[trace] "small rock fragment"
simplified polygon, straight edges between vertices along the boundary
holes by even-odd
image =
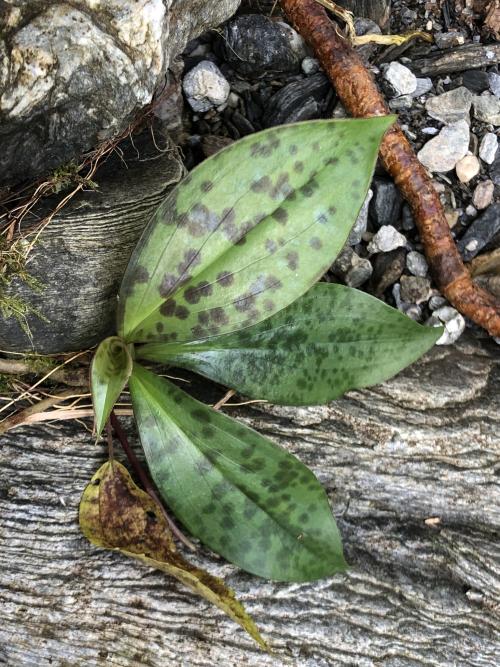
[[[315,58],[307,56],[308,57],[304,58],[301,64],[301,68],[304,74],[308,76],[315,73],[319,71],[320,67],[319,61]]]
[[[457,341],[465,329],[465,319],[458,311],[450,306],[443,306],[433,312],[433,315],[429,318],[428,323],[435,326],[437,324],[444,324],[445,328],[443,334],[436,343],[438,345],[450,345]]]
[[[447,304],[447,300],[443,297],[439,295],[435,295],[430,298],[428,305],[431,311],[435,311],[435,310],[440,308]]]
[[[467,87],[470,91],[478,95],[488,89],[490,85],[488,73],[484,72],[480,70],[467,70],[462,76],[463,85]]]
[[[412,93],[413,97],[419,97],[426,94],[431,91],[433,87],[433,83],[430,78],[426,77],[427,78],[417,78],[417,85],[415,91]]]
[[[500,186],[500,151],[497,151],[495,158],[489,169],[489,174],[491,179],[495,185]]]
[[[429,269],[426,258],[425,259],[424,255],[416,251],[410,251],[406,257],[406,265],[408,269],[414,276],[425,277],[427,274]]]
[[[469,119],[469,113],[474,95],[465,87],[460,87],[449,91],[437,96],[430,97],[426,102],[425,107],[428,114],[432,117],[446,124],[454,123],[463,120]]]
[[[384,77],[391,85],[395,92],[396,96],[405,95],[410,95],[415,92],[417,85],[416,77],[410,69],[396,61],[392,61],[386,69],[384,73]]]
[[[489,93],[482,94],[484,95],[474,97],[473,101],[474,115],[476,119],[496,126],[500,125],[500,99]]]
[[[273,95],[267,104],[263,119],[264,126],[269,127],[289,123],[312,119],[320,117],[325,107],[325,100],[330,87],[328,79],[321,71],[308,77],[293,81],[284,86]]]
[[[359,287],[370,278],[373,269],[369,260],[358,256],[349,246],[345,246],[332,266],[331,270],[336,276],[340,278],[350,287],[354,288]]]
[[[434,37],[436,45],[440,49],[446,49],[462,45],[465,43],[465,37],[463,33],[459,31],[451,31],[447,32],[439,32],[435,33]]]
[[[431,292],[431,284],[429,279],[421,276],[409,276],[403,275],[400,282],[401,286],[401,290],[400,294],[403,302],[419,304],[428,300]]]
[[[347,243],[351,246],[355,246],[361,242],[363,234],[365,233],[367,228],[369,204],[373,196],[373,190],[369,189],[356,221],[350,232]]]
[[[460,240],[457,245],[465,261],[469,261],[475,257],[500,231],[500,202],[490,206],[479,216],[474,220],[467,230],[465,234]]]
[[[456,163],[456,172],[457,176],[462,183],[467,183],[479,173],[480,169],[480,165],[479,161],[476,156],[472,155],[467,155]]]
[[[212,61],[204,60],[197,65],[186,74],[183,80],[183,89],[188,102],[194,111],[200,113],[205,112],[226,102],[230,92],[230,86],[218,67]]]
[[[479,150],[479,155],[482,160],[486,163],[490,165],[494,162],[498,147],[498,139],[496,135],[491,132],[487,132],[484,136],[481,142]]]
[[[485,181],[481,181],[477,186],[474,192],[472,201],[474,206],[476,210],[482,210],[488,207],[492,201],[494,192],[494,184],[490,179]]]
[[[418,158],[423,165],[431,171],[440,172],[444,173],[452,170],[458,161],[464,157],[467,153],[469,145],[469,126],[465,120],[462,120],[444,127],[437,136],[429,140],[418,153]]]
[[[370,204],[369,210],[370,216],[376,228],[386,225],[397,223],[400,217],[403,203],[402,198],[397,187],[392,180],[379,178],[375,178],[372,185],[373,189],[373,197]]]
[[[225,61],[235,70],[241,74],[257,78],[263,75],[274,72],[299,72],[303,60],[307,55],[305,44],[301,36],[286,23],[274,21],[261,14],[244,14],[236,17],[227,24],[224,30],[223,48]]]
[[[500,98],[500,75],[491,71],[488,75],[489,83],[489,87],[492,93],[498,98]]]
[[[377,254],[372,260],[373,266],[373,272],[370,284],[370,289],[376,296],[381,297],[386,289],[398,281],[402,275],[405,265],[405,251],[402,247],[389,252]]]
[[[384,225],[377,232],[368,246],[368,252],[371,254],[382,252],[388,252],[400,247],[406,247],[407,243],[406,238],[391,225]]]

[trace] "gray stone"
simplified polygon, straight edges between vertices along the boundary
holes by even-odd
[[[2,4],[2,33],[0,39],[0,125],[1,129],[0,182],[10,183],[48,173],[124,130],[145,105],[150,103],[157,88],[164,85],[166,71],[175,56],[181,52],[188,40],[227,19],[239,5],[239,0],[186,0],[166,3],[159,0],[143,0],[139,3],[125,3],[121,0],[111,0],[105,4],[87,0],[71,3],[28,1]]]
[[[480,70],[467,70],[462,76],[463,85],[467,87],[472,92],[476,94],[480,94],[489,88],[490,82],[488,73]]]
[[[389,106],[392,111],[399,111],[408,110],[412,107],[413,103],[413,97],[415,96],[409,95],[401,95],[403,96],[396,97],[389,100]]]
[[[412,93],[413,97],[419,97],[426,94],[431,91],[433,87],[433,83],[430,78],[426,77],[427,78],[416,78],[417,83],[416,90]]]
[[[403,201],[398,189],[392,180],[375,178],[372,185],[373,191],[373,197],[370,204],[369,210],[370,216],[374,224],[377,228],[385,225],[389,225],[397,223],[401,215]]]
[[[487,132],[484,136],[481,141],[479,149],[479,155],[481,159],[486,163],[490,165],[494,162],[498,147],[498,139],[496,135],[491,132]]]
[[[410,251],[406,257],[406,265],[409,271],[415,276],[425,277],[428,273],[429,268],[426,259],[424,255],[416,251]]]
[[[385,80],[387,80],[394,90],[396,96],[405,95],[410,95],[415,92],[417,85],[416,77],[410,69],[396,61],[392,61],[385,71],[384,76]]]
[[[406,253],[404,248],[398,248],[392,251],[375,255],[372,259],[373,268],[373,272],[370,283],[370,289],[376,296],[381,297],[387,288],[399,280],[405,267],[405,257]]]
[[[465,120],[462,120],[444,127],[437,136],[428,141],[418,153],[418,158],[423,165],[432,172],[441,172],[445,173],[452,170],[458,161],[466,155],[469,147],[469,126]]]
[[[489,87],[491,91],[496,97],[500,98],[500,75],[491,71],[488,75],[489,81]]]
[[[332,266],[332,272],[344,281],[347,286],[355,288],[359,287],[369,279],[373,270],[369,260],[358,256],[351,247],[346,246],[341,252]]]
[[[480,96],[475,96],[473,100],[474,116],[476,119],[496,126],[500,125],[500,99],[490,93],[486,93]]]
[[[409,276],[403,275],[400,282],[401,286],[401,292],[400,292],[402,301],[406,303],[417,304],[423,303],[429,299],[431,291],[431,284],[429,279],[422,276]]]
[[[436,344],[439,345],[450,345],[456,342],[465,330],[465,319],[458,311],[450,306],[444,306],[433,311],[433,315],[431,316],[432,322],[428,322],[435,326],[434,322],[444,325],[445,329],[442,335],[438,340]]]
[[[479,182],[476,188],[473,195],[473,203],[474,207],[478,210],[482,210],[488,207],[492,201],[494,192],[494,185],[491,180],[488,180]]]
[[[273,95],[267,104],[263,118],[264,127],[268,127],[317,118],[321,117],[325,108],[327,96],[331,86],[325,74],[320,71],[308,77],[293,81],[284,86]]]
[[[315,73],[319,71],[320,67],[319,61],[315,58],[309,56],[304,58],[301,64],[301,68],[304,74],[308,76]]]
[[[433,118],[447,124],[469,119],[469,113],[474,95],[465,87],[460,87],[449,91],[437,96],[430,97],[426,102],[425,107],[428,114]]]
[[[385,225],[379,229],[368,246],[368,252],[371,254],[382,252],[388,252],[400,247],[406,247],[407,243],[406,238],[391,225]]]
[[[224,38],[222,42],[224,53],[224,59],[238,72],[246,76],[257,77],[275,72],[299,72],[303,60],[307,55],[305,43],[298,33],[286,23],[274,21],[261,14],[247,14],[238,16],[229,22],[224,29]]]
[[[438,32],[434,34],[435,43],[439,49],[448,49],[454,47],[463,45],[465,42],[465,37],[463,33],[459,31],[451,31],[447,32]]]
[[[373,190],[369,189],[356,221],[350,232],[347,243],[351,246],[354,246],[360,243],[363,235],[367,229],[369,205],[373,195]]]
[[[474,220],[467,230],[465,234],[459,241],[457,245],[465,261],[469,261],[475,257],[500,231],[500,202],[490,206],[478,217]]]
[[[495,185],[500,186],[500,151],[497,151],[496,156],[494,160],[489,169],[489,174],[492,181]]]
[[[429,300],[428,304],[429,308],[433,311],[438,309],[447,304],[447,300],[443,297],[439,295],[433,295]]]
[[[193,110],[197,113],[207,112],[212,108],[221,106],[227,101],[230,91],[230,86],[220,70],[212,61],[204,60],[190,70],[185,76],[183,80],[183,89],[188,102]]]

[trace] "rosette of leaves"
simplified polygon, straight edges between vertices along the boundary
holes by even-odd
[[[359,291],[335,284],[316,283],[329,268],[345,242],[367,194],[382,137],[394,118],[380,117],[366,120],[314,121],[271,129],[244,138],[200,164],[171,192],[150,221],[129,263],[119,294],[117,335],[104,341],[98,348],[92,368],[92,387],[97,429],[100,434],[121,391],[128,381],[140,438],[150,472],[164,500],[188,531],[216,552],[251,573],[276,580],[301,581],[325,577],[345,568],[340,537],[325,492],[311,471],[289,452],[233,419],[195,400],[174,384],[145,367],[152,362],[187,368],[252,398],[266,399],[276,404],[307,405],[328,402],[349,389],[368,386],[387,379],[430,349],[441,331],[423,327],[387,305]]]

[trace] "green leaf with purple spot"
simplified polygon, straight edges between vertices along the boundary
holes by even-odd
[[[345,569],[340,536],[331,512],[325,492],[311,471],[296,458],[254,431],[195,400],[171,383],[135,364],[129,385],[141,440],[152,476],[165,501],[190,532],[215,551],[247,571],[271,579],[287,581],[301,581],[317,579]]]
[[[329,267],[342,247],[362,205],[371,179],[381,139],[395,117],[378,117],[369,119],[313,121],[275,128],[246,137],[208,159],[196,168],[176,187],[154,215],[130,261],[121,288],[118,313],[118,332],[128,342],[185,342],[201,340],[257,324],[287,306],[307,291]]]
[[[95,418],[95,426],[97,438],[101,433],[114,405],[124,388],[132,371],[133,361],[125,343],[121,338],[114,336],[103,340],[95,352],[91,367],[91,389]]]
[[[149,343],[137,349],[137,357],[187,368],[238,391],[247,396],[287,405],[302,405],[323,404],[340,396],[347,390],[372,385],[386,380],[414,361],[431,348],[442,333],[442,328],[424,327],[376,298],[357,290],[340,285],[319,283],[291,305],[261,323],[238,332],[201,342],[181,344],[171,343]]]

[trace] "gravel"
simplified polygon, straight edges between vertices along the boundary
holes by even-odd
[[[382,252],[388,252],[400,247],[406,247],[407,243],[406,238],[391,225],[383,225],[374,236],[368,246],[368,252],[371,254]]]

